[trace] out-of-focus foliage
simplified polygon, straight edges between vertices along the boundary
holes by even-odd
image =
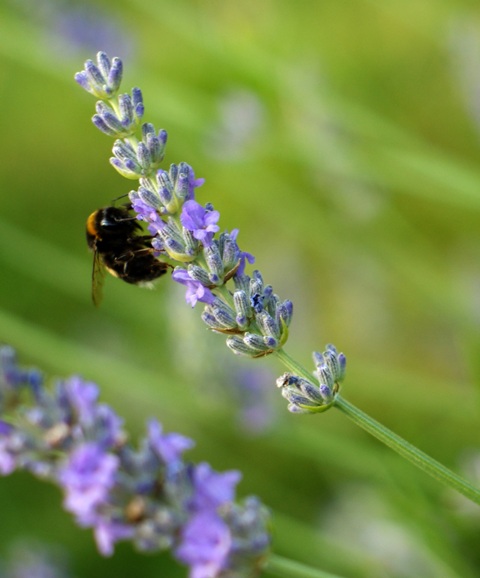
[[[468,0],[222,1],[121,0],[96,2],[6,0],[0,4],[0,272],[0,339],[16,346],[23,362],[36,364],[55,375],[79,373],[100,383],[105,400],[125,415],[134,433],[152,413],[170,428],[197,439],[192,458],[209,460],[216,468],[239,468],[245,476],[239,490],[259,495],[275,512],[275,552],[350,578],[478,577],[480,512],[437,485],[351,425],[336,411],[310,418],[288,415],[273,382],[284,369],[271,360],[241,360],[227,352],[222,338],[208,334],[173,283],[163,279],[152,293],[108,278],[102,307],[96,311],[90,300],[91,259],[83,237],[87,214],[129,191],[133,184],[118,176],[108,164],[112,142],[89,123],[95,101],[73,83],[73,74],[100,49],[123,58],[126,70],[123,88],[142,87],[148,120],[169,131],[166,163],[187,161],[206,182],[198,197],[216,205],[224,229],[240,228],[239,245],[257,256],[256,265],[282,298],[291,298],[296,308],[287,350],[303,363],[310,363],[310,352],[331,341],[348,356],[344,396],[448,466],[479,482],[480,280],[480,7]],[[91,535],[73,526],[55,490],[21,474],[0,481],[0,557],[16,537],[35,536],[67,547],[75,576],[185,576],[185,572],[165,556],[139,557],[126,545],[109,561],[97,556]],[[265,384],[257,395],[251,376]],[[247,378],[247,394],[234,385]]]

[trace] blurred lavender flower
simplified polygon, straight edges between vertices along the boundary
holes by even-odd
[[[206,462],[195,465],[183,461],[183,452],[192,447],[193,442],[180,434],[163,432],[160,424],[152,419],[148,424],[147,433],[136,448],[129,444],[120,419],[108,406],[98,403],[98,387],[77,377],[58,383],[52,393],[44,387],[36,371],[22,369],[17,364],[14,351],[8,347],[0,347],[0,473],[6,475],[17,469],[25,469],[59,485],[63,491],[65,508],[74,514],[79,525],[93,529],[99,551],[105,555],[111,555],[117,541],[131,540],[140,551],[153,551],[171,548],[175,557],[190,566],[190,578],[210,578],[246,575],[257,576],[270,544],[266,527],[268,515],[264,507],[254,498],[249,498],[243,504],[234,505],[235,488],[240,478],[239,471],[215,472]]]
[[[7,475],[13,472],[16,467],[16,462],[13,454],[10,449],[11,443],[11,438],[14,433],[14,427],[5,422],[0,421],[0,475]]]
[[[206,463],[200,463],[197,467],[193,475],[193,481],[195,492],[190,505],[196,511],[206,511],[214,509],[223,503],[232,501],[234,497],[236,484],[240,481],[240,473],[236,471],[231,471],[220,474],[216,472]]]
[[[274,421],[274,410],[271,395],[273,391],[270,386],[273,381],[271,373],[268,369],[256,366],[255,368],[246,369],[242,368],[232,373],[232,384],[233,394],[236,398],[239,409],[238,421],[242,428],[250,434],[257,434],[265,430]]]
[[[478,67],[478,62],[480,54],[479,26],[476,18],[472,18],[472,14],[466,13],[461,13],[451,22],[448,39],[448,46],[451,58],[451,70],[455,86],[459,92],[467,111],[474,123],[476,130],[480,133],[480,73]]]
[[[205,140],[207,153],[220,158],[234,159],[240,157],[252,149],[256,142],[265,122],[265,109],[258,95],[247,89],[240,88],[230,90],[218,98],[218,121],[209,129]]]
[[[49,0],[52,6],[50,26],[62,40],[72,53],[77,52],[95,51],[102,47],[113,53],[120,54],[124,57],[131,56],[133,49],[133,40],[122,27],[121,22],[116,20],[112,11],[106,12],[94,4],[88,5],[84,3],[72,4]]]
[[[232,547],[231,537],[229,529],[225,522],[217,515],[209,511],[195,514],[185,526],[182,533],[181,543],[177,551],[177,555],[180,560],[194,568],[191,578],[208,578],[221,575],[225,567],[225,562]]]
[[[107,501],[110,492],[114,486],[120,463],[118,457],[110,453],[94,442],[87,442],[71,452],[65,464],[58,469],[58,481],[63,488],[66,494],[64,503],[65,509],[74,514],[79,524],[86,526],[95,525],[97,508]]]
[[[132,35],[127,34],[121,21],[115,17],[115,11],[107,11],[95,3],[86,3],[80,0],[43,0],[39,2],[33,2],[29,0],[5,0],[8,4],[43,28],[48,39],[48,45],[55,48],[55,57],[68,56],[96,52],[102,47],[109,52],[119,54],[124,58],[133,56],[134,43]]]
[[[148,422],[148,442],[153,452],[162,460],[173,463],[181,459],[183,452],[194,447],[194,442],[188,438],[176,433],[164,434],[160,423],[153,419]]]

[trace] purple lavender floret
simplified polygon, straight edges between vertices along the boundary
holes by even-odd
[[[95,525],[100,507],[108,502],[109,495],[116,482],[116,477],[120,463],[119,457],[107,451],[94,442],[89,442],[80,446],[70,453],[65,463],[60,466],[58,473],[58,481],[65,493],[64,508],[74,514],[80,525],[87,526]]]
[[[193,200],[195,196],[195,189],[202,186],[205,182],[205,178],[195,178],[194,170],[191,166],[184,162],[181,162],[179,166],[177,182],[176,188],[184,200]]]
[[[148,424],[148,440],[151,448],[165,463],[174,462],[181,459],[182,453],[194,446],[194,442],[188,438],[176,433],[163,433],[161,424],[156,420],[151,419]]]
[[[194,510],[199,511],[213,509],[221,505],[234,499],[236,485],[240,481],[241,475],[239,471],[229,471],[221,473],[215,472],[208,463],[199,463],[195,469],[193,479],[195,493],[191,502],[191,506]]]
[[[214,234],[219,231],[219,227],[216,223],[218,222],[220,215],[218,211],[208,210],[194,200],[188,200],[183,206],[180,218],[182,225],[188,230],[192,232],[194,237],[206,247],[211,245]]]
[[[133,191],[130,194],[130,198],[133,210],[137,215],[137,219],[144,221],[148,224],[148,230],[151,235],[157,235],[159,231],[165,227],[165,223],[153,206],[149,204],[142,198],[140,194],[142,187],[140,187],[139,192]]]
[[[192,279],[187,270],[180,268],[176,268],[172,274],[172,279],[186,286],[187,290],[186,295],[186,300],[193,308],[198,301],[209,304],[214,302],[215,298],[212,292],[199,281]]]
[[[110,407],[98,402],[99,391],[97,386],[78,377],[59,382],[52,392],[43,386],[32,395],[29,372],[18,367],[13,350],[0,347],[0,400],[8,399],[8,423],[3,415],[5,408],[0,406],[0,474],[7,475],[18,469],[25,469],[60,486],[64,494],[64,508],[73,514],[80,527],[92,528],[99,551],[106,556],[112,555],[117,541],[131,540],[139,551],[156,551],[170,548],[178,560],[190,566],[190,578],[217,578],[238,575],[257,575],[268,551],[270,540],[267,530],[268,514],[257,500],[250,498],[242,504],[234,504],[235,488],[241,476],[237,471],[215,472],[206,462],[196,465],[184,462],[183,453],[192,447],[193,441],[179,434],[164,432],[160,423],[154,419],[148,422],[146,435],[136,447],[128,443],[122,420]]]
[[[11,446],[12,435],[14,432],[14,427],[4,421],[0,421],[0,475],[8,475],[16,469],[16,462],[14,453]]]
[[[233,229],[229,235],[230,239],[234,242],[239,252],[238,257],[240,264],[238,269],[236,272],[236,276],[241,276],[244,274],[246,263],[253,264],[255,261],[255,257],[251,253],[240,251],[236,242],[239,233],[239,229]]]
[[[35,369],[25,369],[18,367],[16,354],[12,347],[4,346],[0,348],[0,365],[1,369],[0,378],[0,384],[2,391],[0,391],[0,402],[4,399],[7,392],[14,393],[18,386],[24,386],[28,384],[34,393],[38,392],[43,382],[42,373]]]
[[[219,516],[212,512],[206,511],[194,515],[183,528],[180,544],[175,553],[179,560],[189,565],[191,569],[190,578],[210,578],[219,575],[228,566],[228,559],[232,543],[231,533],[228,526]]]

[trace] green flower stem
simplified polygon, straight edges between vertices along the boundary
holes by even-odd
[[[341,411],[359,426],[422,470],[449,487],[457,491],[472,501],[480,505],[480,489],[475,487],[463,478],[450,470],[396,434],[369,416],[337,394],[333,405]],[[277,357],[282,361],[291,372],[312,381],[312,375],[285,352],[281,350],[276,352]]]
[[[313,378],[313,374],[307,370],[300,364],[286,353],[285,350],[281,349],[274,352],[274,353],[287,368],[293,374],[304,378],[311,381]]]
[[[468,482],[384,426],[360,410],[337,394],[334,405],[358,425],[405,458],[433,477],[451,488],[456,490],[472,501],[480,505],[480,489],[476,488]]]
[[[269,558],[266,568],[267,573],[276,576],[286,578],[341,578],[337,575],[334,575],[299,563],[273,554]]]

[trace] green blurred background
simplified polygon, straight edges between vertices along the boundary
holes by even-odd
[[[54,377],[78,373],[101,384],[102,398],[124,416],[133,437],[141,434],[146,417],[157,416],[167,428],[196,438],[192,459],[209,461],[217,469],[239,468],[243,473],[239,495],[256,494],[274,511],[274,552],[350,578],[467,578],[480,576],[480,510],[436,484],[333,411],[314,417],[291,416],[274,386],[275,377],[284,371],[273,359],[243,360],[230,354],[221,337],[208,334],[199,320],[200,308],[189,310],[182,293],[167,279],[150,292],[107,278],[102,308],[95,310],[90,299],[91,258],[83,238],[87,214],[135,187],[108,166],[112,141],[89,123],[96,101],[73,82],[73,74],[100,49],[125,60],[124,90],[141,86],[146,104],[145,119],[169,132],[165,166],[186,160],[206,182],[197,196],[220,211],[222,229],[240,228],[240,247],[257,255],[256,265],[281,297],[293,299],[295,310],[287,351],[306,365],[313,351],[332,341],[349,357],[344,396],[443,463],[479,483],[480,280],[480,8],[477,2],[465,0],[241,0],[124,0],[87,2],[4,0],[0,5],[0,196],[0,340],[16,346],[23,363],[37,365]],[[0,557],[8,557],[11,544],[28,537],[66,548],[73,576],[187,576],[167,555],[138,556],[128,544],[119,546],[113,559],[99,557],[90,532],[78,529],[62,509],[59,491],[26,475],[16,474],[0,481]]]

